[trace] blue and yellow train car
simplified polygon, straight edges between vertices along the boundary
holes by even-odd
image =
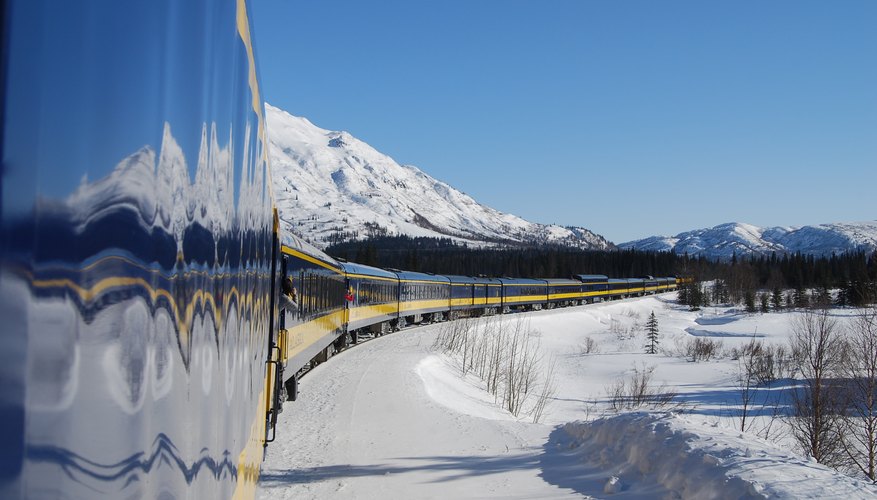
[[[579,304],[584,298],[581,281],[569,279],[546,279],[548,294],[548,307],[562,306],[563,307]]]
[[[617,299],[624,298],[629,296],[629,283],[628,279],[620,278],[609,278],[607,284],[607,294],[610,299]]]
[[[345,273],[346,285],[345,299],[348,303],[347,314],[347,330],[354,342],[358,339],[359,334],[364,332],[379,334],[388,333],[392,327],[397,324],[399,317],[399,279],[395,273],[378,268],[349,262],[345,262],[340,265]]]
[[[627,296],[642,296],[645,292],[645,279],[641,278],[629,278],[625,280],[628,282]]]
[[[643,283],[643,294],[656,294],[659,289],[659,283],[658,279],[651,276],[642,277]]]
[[[660,293],[671,291],[675,289],[675,277],[657,277],[658,283],[658,292],[662,292]]]
[[[609,279],[607,275],[587,274],[582,274],[573,276],[582,283],[582,292],[584,300],[588,303],[592,303],[609,297]]]
[[[484,314],[495,314],[500,308],[502,304],[502,284],[500,280],[494,278],[476,277],[474,285],[474,293],[473,306],[476,308],[482,308]]]
[[[444,276],[405,271],[395,271],[399,281],[399,311],[400,325],[420,323],[424,321],[431,321],[440,316],[444,317],[450,310],[451,298],[451,287],[449,278]]]
[[[503,311],[528,308],[533,309],[541,309],[543,305],[548,302],[548,286],[546,280],[516,278],[498,278],[502,285],[502,307]]]
[[[447,275],[450,286],[450,299],[449,308],[451,312],[450,319],[454,319],[460,315],[462,310],[467,313],[475,308],[476,278],[467,276]]]
[[[501,306],[502,298],[502,284],[499,280],[491,278],[448,275],[450,283],[450,320],[461,316],[474,315],[486,315],[496,313]]]
[[[345,298],[347,291],[347,284],[345,272],[339,263],[321,251],[286,232],[282,235],[280,273],[278,278],[290,277],[296,292],[297,305],[291,310],[281,310],[279,318],[280,333],[278,342],[287,377],[291,376],[308,365],[311,360],[326,361],[344,342],[347,302]]]

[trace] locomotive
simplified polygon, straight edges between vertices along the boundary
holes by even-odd
[[[280,226],[273,200],[263,105],[245,0],[86,2],[11,0],[4,3],[2,174],[0,218],[0,498],[253,498],[266,445],[276,437],[273,430],[284,395],[295,399],[297,378],[310,366],[368,335],[378,335],[415,323],[653,293],[675,288],[675,279],[612,280],[604,276],[581,276],[568,280],[442,276],[376,268],[333,259]],[[282,278],[291,277],[299,295],[294,309],[278,307]]]

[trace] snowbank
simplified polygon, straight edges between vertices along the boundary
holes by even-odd
[[[710,424],[695,422],[683,416],[671,414],[630,413],[586,422],[568,423],[561,428],[572,440],[567,447],[584,462],[583,475],[604,474],[606,481],[603,492],[607,494],[627,493],[631,496],[645,496],[646,492],[655,491],[656,484],[667,490],[665,497],[687,499],[794,498],[873,498],[877,493],[873,485],[840,474],[824,466],[779,449],[766,442]]]

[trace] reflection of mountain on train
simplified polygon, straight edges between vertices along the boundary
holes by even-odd
[[[258,383],[264,378],[265,338],[271,326],[269,315],[271,202],[262,160],[248,152],[257,148],[255,136],[245,126],[239,137],[218,138],[213,125],[203,125],[197,163],[192,180],[182,149],[165,122],[159,152],[147,145],[120,161],[108,175],[95,181],[84,177],[67,198],[39,198],[30,215],[3,230],[21,255],[33,250],[34,258],[8,267],[0,291],[4,300],[32,311],[19,327],[33,331],[23,355],[27,363],[12,370],[27,374],[26,366],[39,367],[40,376],[31,380],[26,405],[27,425],[25,477],[49,477],[52,484],[28,483],[28,492],[51,496],[63,490],[74,497],[88,494],[152,496],[181,480],[217,496],[231,496],[235,477],[260,460],[262,431],[252,426],[260,421]],[[233,145],[243,144],[244,154],[235,171]],[[197,429],[174,423],[201,415]],[[157,463],[173,464],[175,471],[151,471]],[[227,440],[226,436],[251,436],[251,441]],[[260,450],[248,458],[244,451],[249,446]],[[95,441],[95,433],[107,438]]]
[[[253,228],[253,219],[246,214],[270,212],[270,202],[265,194],[255,201],[253,196],[240,196],[234,192],[233,152],[229,146],[224,147],[219,144],[215,125],[202,127],[201,140],[194,180],[190,181],[185,155],[172,134],[170,125],[165,123],[160,151],[157,156],[153,148],[146,146],[120,162],[109,176],[91,183],[86,178],[60,209],[68,213],[73,227],[79,233],[87,231],[90,224],[94,224],[114,211],[129,210],[135,214],[140,227],[146,231],[162,230],[172,236],[178,245],[177,252],[181,252],[186,233],[196,227],[207,232],[218,242],[232,227],[232,221],[243,228]],[[264,189],[262,176],[241,175],[239,190],[256,193]],[[200,255],[201,259],[214,260],[208,256]]]
[[[479,203],[466,194],[412,166],[402,165],[346,132],[329,131],[315,126],[306,119],[293,116],[279,109],[266,104],[273,178],[277,203],[281,218],[289,223],[295,232],[307,235],[315,245],[323,247],[340,240],[364,238],[372,234],[403,234],[413,236],[446,237],[475,246],[494,244],[509,245],[531,245],[552,244],[591,249],[606,249],[611,246],[605,239],[583,228],[532,223],[514,215],[503,213]]]

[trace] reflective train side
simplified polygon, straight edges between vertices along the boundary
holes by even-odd
[[[8,0],[3,3],[2,188],[0,220],[0,498],[253,498],[264,453],[272,384],[276,376],[276,239],[263,110],[245,1],[182,2],[143,0],[120,2],[55,2],[47,0]]]

